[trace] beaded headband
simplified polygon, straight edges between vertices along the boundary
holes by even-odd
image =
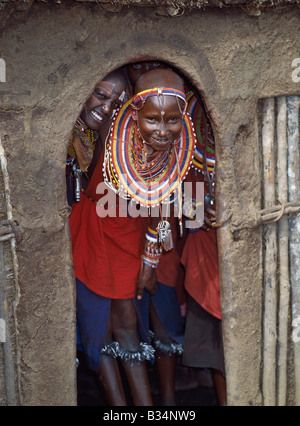
[[[175,89],[169,88],[151,88],[153,89],[148,89],[140,92],[135,95],[134,95],[132,100],[131,105],[135,110],[139,110],[143,108],[145,102],[148,97],[155,96],[163,95],[174,96],[183,100],[185,104],[184,112],[185,114],[187,104],[186,99],[185,93]],[[137,108],[137,104],[141,101],[143,105],[139,108]]]

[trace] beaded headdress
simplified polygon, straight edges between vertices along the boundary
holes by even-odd
[[[183,100],[184,102],[184,110],[182,111],[183,115],[185,114],[187,106],[186,98],[185,93],[176,89],[162,88],[151,88],[153,89],[148,89],[140,92],[135,95],[132,99],[131,106],[133,109],[140,110],[143,106],[145,102],[148,97],[164,95],[173,96],[175,96],[177,100],[178,98]],[[143,104],[139,107],[137,106],[140,101]]]

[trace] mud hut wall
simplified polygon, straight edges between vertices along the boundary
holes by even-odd
[[[217,141],[217,188],[219,219],[230,212],[235,221],[261,207],[260,157],[256,117],[256,106],[259,98],[300,92],[300,88],[291,79],[291,62],[299,55],[299,9],[266,10],[259,16],[251,16],[239,9],[195,11],[176,18],[157,16],[155,8],[124,8],[118,13],[107,12],[101,4],[71,3],[51,4],[34,3],[28,11],[16,11],[7,7],[1,12],[0,43],[0,57],[6,60],[6,83],[0,83],[0,100],[1,138],[7,159],[13,215],[22,232],[22,239],[17,248],[20,297],[17,310],[19,365],[22,405],[76,405],[74,276],[70,246],[64,174],[64,165],[68,135],[84,101],[97,81],[111,70],[142,54],[167,61],[181,69],[200,90],[212,119]],[[260,383],[262,294],[261,230],[241,232],[234,236],[231,231],[229,223],[219,230],[219,248],[224,335],[229,405],[261,405]]]

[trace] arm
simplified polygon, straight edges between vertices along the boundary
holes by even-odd
[[[201,228],[207,231],[210,229],[208,228],[212,228],[212,222],[216,221],[215,220],[216,213],[214,209],[207,206],[205,206],[204,217],[204,223]]]
[[[155,256],[155,254],[153,258],[148,257],[145,252],[141,260],[141,266],[139,276],[137,282],[137,299],[139,300],[142,298],[144,290],[147,290],[151,296],[156,293],[157,288],[157,284],[156,267],[158,263],[160,255]],[[153,236],[153,241],[154,241],[156,230],[159,220],[159,218],[155,217],[150,217],[150,225],[149,227],[152,232]],[[150,241],[148,240],[146,234],[146,239],[145,250],[147,250],[147,246],[149,246]],[[148,238],[152,238],[150,235]]]

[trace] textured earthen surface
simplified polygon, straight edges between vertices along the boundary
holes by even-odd
[[[231,226],[261,208],[261,159],[258,133],[257,108],[258,99],[271,96],[300,94],[300,84],[292,81],[292,59],[299,57],[300,11],[296,5],[281,9],[269,8],[254,16],[241,9],[233,8],[228,9],[212,8],[187,11],[179,17],[161,16],[154,7],[124,7],[118,12],[112,12],[102,4],[74,2],[51,4],[34,2],[30,7],[19,10],[9,4],[1,11],[0,44],[0,57],[6,60],[6,83],[0,83],[0,136],[7,160],[13,217],[18,222],[23,238],[17,246],[19,299],[16,314],[19,358],[20,398],[22,405],[76,405],[74,280],[70,247],[64,172],[67,139],[82,105],[97,81],[113,69],[137,58],[144,57],[167,61],[185,73],[201,92],[212,120],[216,137],[218,214],[220,219],[231,213],[231,219],[219,231],[219,247],[224,337],[229,405],[258,405],[262,403],[260,385],[261,354],[262,268],[262,228],[231,233]]]

